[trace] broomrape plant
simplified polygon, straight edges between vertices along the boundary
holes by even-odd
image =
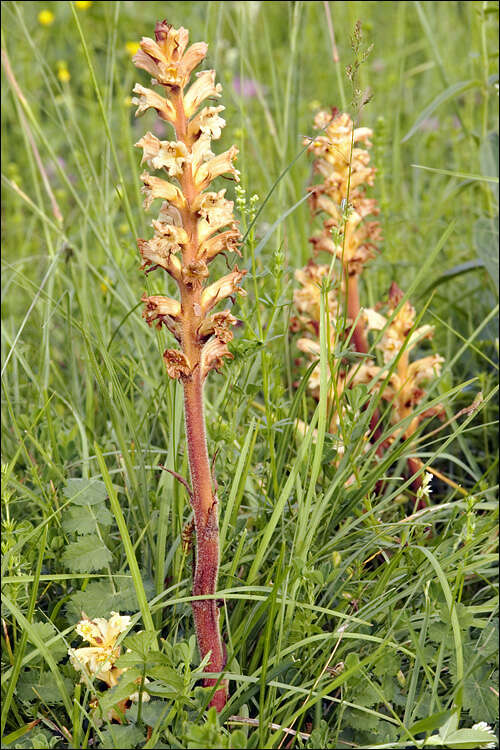
[[[211,141],[220,138],[225,121],[221,116],[224,106],[201,106],[207,101],[221,96],[221,85],[215,82],[215,70],[200,71],[191,84],[192,73],[206,56],[207,46],[203,41],[188,46],[188,31],[163,21],[156,24],[155,39],[142,38],[139,50],[133,58],[135,65],[151,74],[153,85],[162,87],[166,97],[139,84],[135,85],[137,116],[151,108],[173,129],[173,140],[163,142],[149,131],[136,145],[143,150],[142,162],[172,179],[167,180],[145,171],[141,176],[146,209],[157,199],[163,200],[158,217],[153,223],[153,238],[138,240],[144,271],[163,269],[176,281],[180,300],[162,296],[144,296],[144,317],[149,325],[165,326],[178,341],[180,349],[166,349],[164,356],[168,376],[181,381],[184,390],[185,422],[191,481],[190,499],[193,510],[196,546],[193,592],[194,596],[213,595],[211,599],[199,599],[192,602],[195,627],[201,657],[211,654],[205,671],[221,673],[225,664],[225,652],[220,635],[218,605],[215,597],[219,560],[218,502],[215,480],[212,476],[206,442],[203,403],[203,387],[210,370],[222,368],[224,357],[231,357],[227,344],[233,337],[231,327],[237,321],[228,310],[212,312],[219,303],[243,292],[239,284],[245,273],[236,267],[229,273],[208,285],[209,264],[219,253],[238,252],[240,235],[233,213],[233,202],[225,198],[225,190],[210,191],[210,184],[219,176],[228,174],[238,182],[239,174],[232,164],[238,152],[235,146],[216,156],[211,149]],[[220,681],[211,702],[219,712],[226,703],[227,689],[226,681]],[[206,677],[204,686],[213,686],[219,681]]]
[[[370,164],[371,129],[355,127],[351,117],[334,109],[330,112],[322,111],[315,116],[314,126],[323,134],[305,141],[309,151],[315,155],[314,172],[322,176],[322,182],[311,187],[310,207],[313,214],[327,213],[321,232],[310,238],[315,254],[325,251],[341,264],[340,272],[332,276],[332,266],[312,261],[294,273],[301,286],[294,293],[294,303],[298,314],[292,320],[291,331],[303,331],[307,335],[298,340],[297,347],[313,361],[319,357],[319,335],[321,286],[325,281],[330,288],[327,294],[330,329],[330,349],[334,349],[342,322],[346,322],[350,341],[357,352],[365,357],[363,363],[340,369],[330,395],[330,404],[334,413],[331,429],[337,432],[339,425],[339,397],[346,387],[364,383],[373,391],[378,390],[382,399],[390,403],[392,432],[377,449],[379,456],[388,445],[399,437],[411,439],[421,421],[430,417],[443,415],[444,409],[439,404],[416,415],[412,412],[427,394],[421,386],[439,374],[443,358],[434,354],[410,362],[410,352],[424,339],[432,337],[433,327],[428,324],[415,329],[416,311],[394,282],[389,292],[386,318],[378,310],[362,308],[360,303],[359,280],[367,262],[376,256],[381,235],[379,223],[371,218],[379,213],[377,201],[366,196],[366,188],[374,184],[375,170]],[[368,330],[381,331],[376,347],[381,353],[385,365],[379,366],[365,356],[370,352]],[[311,373],[309,387],[315,397],[319,397],[319,365]],[[381,435],[378,409],[372,418],[368,435],[376,439]],[[408,458],[409,469],[413,475],[422,468],[421,461]],[[423,481],[418,477],[415,483],[418,488]]]

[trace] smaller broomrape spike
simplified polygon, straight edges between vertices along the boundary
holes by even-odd
[[[212,106],[212,100],[221,97],[221,85],[215,82],[215,70],[198,72],[190,86],[192,72],[206,56],[207,46],[203,41],[187,47],[189,32],[183,28],[176,29],[163,20],[155,25],[155,39],[143,38],[133,60],[136,66],[150,73],[153,85],[162,87],[166,97],[139,84],[134,87],[137,116],[151,108],[173,128],[173,140],[161,140],[148,131],[136,145],[143,150],[142,162],[164,174],[162,178],[145,171],[141,176],[146,209],[158,198],[162,200],[158,218],[152,222],[154,234],[150,240],[138,239],[138,245],[145,272],[161,268],[175,280],[179,289],[180,301],[162,296],[142,296],[145,307],[143,315],[149,325],[166,326],[179,343],[181,349],[166,349],[164,358],[168,376],[181,381],[184,390],[185,422],[192,491],[190,500],[193,508],[196,549],[193,595],[212,595],[216,592],[219,561],[218,502],[207,451],[203,406],[203,384],[211,369],[220,370],[226,357],[232,357],[226,344],[233,338],[231,327],[237,322],[228,310],[212,312],[219,303],[245,292],[238,286],[245,273],[237,268],[218,280],[208,284],[209,264],[220,253],[237,252],[241,237],[233,214],[233,202],[225,198],[225,189],[214,192],[207,189],[216,177],[229,174],[238,182],[239,174],[232,164],[238,152],[235,146],[217,156],[212,153],[211,141],[219,138],[226,121],[221,116],[224,106]],[[217,599],[194,600],[192,606],[196,632],[201,657],[211,654],[206,670],[221,673],[225,665],[224,650],[220,634]],[[227,700],[227,684],[222,680],[211,701],[219,712]],[[205,686],[214,686],[218,680],[206,678]]]
[[[360,321],[355,322],[360,310],[358,281],[366,262],[375,256],[377,249],[376,244],[380,238],[379,222],[366,220],[368,216],[378,214],[379,210],[376,200],[365,197],[366,187],[374,184],[375,169],[370,165],[369,149],[372,132],[369,128],[355,128],[352,120],[347,113],[338,114],[335,109],[332,113],[320,111],[315,118],[315,129],[323,129],[323,134],[311,141],[307,138],[308,148],[315,156],[314,169],[324,180],[311,189],[311,208],[314,213],[322,212],[328,215],[323,224],[323,231],[310,239],[315,253],[325,251],[339,258],[342,262],[346,288],[347,316],[354,326],[352,338],[356,351],[367,354],[368,348],[365,329]],[[342,210],[348,204],[347,214]]]

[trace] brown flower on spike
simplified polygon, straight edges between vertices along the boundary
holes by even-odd
[[[392,407],[391,422],[395,425],[410,417],[414,409],[426,396],[426,391],[422,386],[431,381],[440,374],[443,359],[439,354],[434,354],[410,361],[410,354],[419,342],[432,337],[434,329],[431,325],[423,325],[412,332],[417,314],[408,299],[397,309],[405,294],[394,282],[390,288],[387,306],[388,318],[372,309],[363,310],[363,314],[367,327],[374,330],[384,330],[382,337],[377,347],[382,353],[384,362],[388,365],[397,358],[396,366],[381,394],[383,399],[391,403]],[[378,380],[373,387],[380,388],[386,376],[386,371],[372,363],[367,363],[357,370],[353,377],[355,382],[369,383],[378,376]],[[422,420],[431,416],[441,416],[443,408],[439,406],[415,416],[405,428],[404,434],[406,438],[413,434]]]
[[[203,384],[211,369],[220,370],[226,358],[232,357],[226,344],[232,339],[231,327],[237,322],[228,310],[212,313],[213,307],[244,292],[239,284],[246,272],[236,268],[221,278],[209,282],[209,264],[218,254],[239,252],[240,235],[233,213],[233,201],[226,199],[226,191],[211,188],[212,181],[223,174],[238,181],[239,175],[233,164],[239,150],[234,146],[217,155],[212,150],[212,140],[219,139],[225,124],[222,105],[214,105],[222,90],[213,70],[198,72],[191,84],[191,75],[207,54],[207,46],[203,41],[188,47],[189,35],[185,28],[176,29],[164,21],[156,24],[154,39],[143,38],[133,62],[152,76],[152,86],[161,86],[162,94],[136,83],[134,89],[138,117],[151,108],[173,128],[168,139],[162,140],[149,131],[135,144],[143,151],[142,162],[159,175],[144,171],[142,176],[145,209],[149,209],[157,199],[161,199],[158,217],[152,221],[153,238],[137,240],[146,273],[161,268],[175,280],[179,289],[179,301],[159,295],[144,296],[144,316],[149,325],[166,326],[180,344],[180,350],[166,349],[164,359],[168,375],[182,383],[185,397],[186,431],[192,487],[191,499],[194,515],[197,546],[193,593],[212,595],[216,590],[219,556],[217,523],[218,505],[207,452],[203,411]],[[201,656],[211,653],[206,671],[223,672],[224,657],[218,624],[219,615],[216,599],[193,601],[194,620]],[[227,684],[222,679],[211,703],[220,711],[226,702]],[[205,684],[212,687],[217,680],[207,678]]]

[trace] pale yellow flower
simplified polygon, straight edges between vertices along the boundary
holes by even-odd
[[[76,7],[80,9],[81,10],[87,10],[92,4],[92,0],[76,0],[75,3]]]
[[[75,626],[76,633],[90,643],[90,647],[86,647],[75,649],[69,649],[70,662],[76,670],[91,676],[95,676],[109,683],[110,676],[109,674],[120,654],[120,647],[116,645],[118,637],[129,628],[131,618],[127,616],[122,616],[112,611],[110,620],[102,618],[89,619],[85,617]]]
[[[232,201],[228,201],[224,197],[226,191],[224,189],[218,192],[208,192],[200,194],[199,198],[195,206],[201,218],[198,222],[198,238],[201,243],[209,237],[217,230],[234,222],[233,209],[234,205]]]
[[[219,83],[215,84],[215,70],[206,70],[196,74],[196,81],[191,85],[184,98],[184,104],[187,116],[190,117],[194,114],[202,102],[209,97],[221,97],[222,87]]]
[[[204,107],[191,121],[189,125],[189,133],[195,135],[199,132],[203,133],[216,140],[220,138],[222,130],[225,126],[226,122],[223,118],[219,116],[220,112],[224,111],[225,107],[223,105],[214,107]]]
[[[218,302],[237,293],[245,297],[246,293],[239,285],[239,283],[247,271],[240,271],[236,265],[235,269],[230,273],[219,279],[209,286],[204,289],[201,296],[201,305],[204,314],[212,309]]]
[[[143,157],[140,164],[145,162],[154,169],[158,169],[165,168],[170,176],[174,177],[182,175],[185,162],[189,159],[188,151],[185,145],[182,141],[161,141],[149,131],[134,145],[143,149]]]

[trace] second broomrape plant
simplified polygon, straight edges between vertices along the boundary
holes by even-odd
[[[240,234],[233,216],[233,202],[225,199],[225,189],[215,193],[207,189],[217,176],[229,174],[238,182],[238,173],[233,164],[238,151],[235,146],[215,157],[211,150],[211,141],[219,138],[226,121],[221,116],[222,106],[201,106],[204,101],[220,97],[221,85],[215,83],[215,70],[198,72],[190,86],[191,74],[206,56],[208,46],[202,41],[187,48],[189,32],[183,28],[176,29],[165,21],[156,23],[155,39],[143,38],[133,62],[152,75],[152,84],[162,87],[166,97],[139,84],[135,85],[137,116],[151,108],[173,128],[173,140],[165,141],[148,132],[136,145],[143,149],[143,163],[173,179],[176,183],[144,172],[141,176],[147,209],[157,197],[163,201],[158,219],[153,221],[154,235],[150,240],[138,239],[144,270],[163,269],[175,280],[179,288],[180,300],[162,296],[144,296],[144,316],[149,325],[166,326],[179,343],[180,349],[166,349],[164,356],[168,376],[181,381],[184,391],[186,437],[192,487],[191,496],[196,537],[196,548],[193,595],[214,595],[216,591],[219,561],[218,503],[206,445],[203,403],[203,383],[212,369],[220,370],[224,357],[231,357],[227,344],[232,338],[231,326],[237,321],[229,311],[211,312],[218,303],[243,291],[239,284],[245,272],[236,267],[230,273],[208,285],[209,264],[219,253],[238,252]],[[210,653],[206,671],[221,673],[225,665],[225,652],[220,635],[218,606],[215,598],[192,601],[195,627],[201,658]],[[219,712],[226,705],[227,683],[221,680],[211,702]],[[208,687],[215,685],[217,680],[207,677],[203,683]]]

